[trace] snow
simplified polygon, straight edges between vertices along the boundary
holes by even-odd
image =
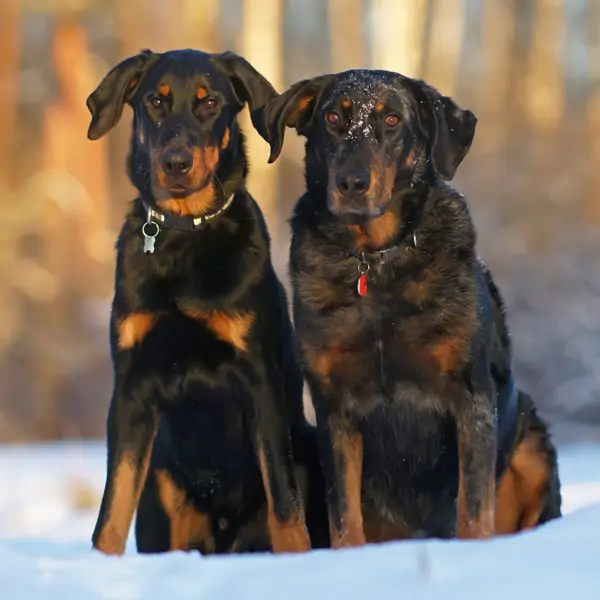
[[[600,544],[600,445],[572,445],[559,448],[565,518],[530,533],[483,542],[436,541],[403,542],[343,551],[319,551],[297,556],[201,557],[195,554],[175,553],[158,556],[138,556],[131,537],[126,557],[106,557],[90,550],[90,538],[104,479],[104,448],[102,443],[66,443],[62,444],[0,447],[0,598],[4,600],[53,600],[140,599],[265,600],[326,599],[362,600],[396,598],[427,600],[563,599],[583,600],[600,598],[600,570],[597,563]]]

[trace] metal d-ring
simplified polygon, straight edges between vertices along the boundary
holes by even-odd
[[[370,270],[370,266],[368,262],[366,261],[364,252],[363,254],[362,252],[362,260],[359,262],[358,267],[358,271],[362,274],[364,274]]]
[[[160,231],[158,224],[149,220],[149,221],[143,224],[142,229],[142,233],[144,237],[143,248],[144,254],[154,254],[155,250],[155,241]],[[148,229],[147,231],[148,226],[155,226],[155,231],[153,234],[149,234]]]
[[[160,230],[159,225],[151,221],[148,222],[144,223],[142,227],[142,234],[147,238],[154,238],[158,235]],[[147,228],[149,225],[155,227],[155,233],[151,234],[148,233]]]

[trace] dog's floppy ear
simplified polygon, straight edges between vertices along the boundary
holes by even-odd
[[[417,104],[417,112],[421,128],[428,140],[432,165],[438,175],[447,181],[452,180],[458,167],[470,149],[476,129],[477,119],[471,111],[462,109],[449,97],[443,95],[422,80],[411,80],[407,78]]]
[[[132,99],[136,92],[143,77],[150,65],[154,63],[158,56],[149,50],[144,50],[140,54],[127,58],[110,70],[93,93],[88,98],[86,103],[92,117],[88,132],[88,139],[96,140],[102,137],[116,125],[121,116],[124,104]]]
[[[289,89],[266,104],[257,114],[256,119],[258,123],[257,129],[261,135],[271,145],[271,152],[268,163],[273,163],[278,157],[282,149],[286,127],[296,128],[298,134],[302,134],[311,121],[319,98],[326,86],[332,79],[333,75],[324,75],[311,79],[303,80],[295,84]]]
[[[232,52],[228,51],[213,56],[212,61],[230,77],[235,95],[241,107],[248,103],[253,126],[258,129],[256,121],[257,111],[269,101],[277,96],[277,92],[266,78],[261,74],[244,58]]]

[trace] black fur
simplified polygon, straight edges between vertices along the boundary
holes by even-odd
[[[494,499],[496,484],[506,474],[517,447],[531,448],[545,482],[536,498],[545,506],[537,522],[560,515],[560,497],[555,453],[542,421],[532,411],[523,409],[524,395],[517,390],[512,375],[509,338],[501,298],[488,270],[476,255],[476,234],[465,199],[448,184],[473,142],[477,118],[425,83],[385,71],[356,70],[300,82],[260,110],[259,131],[271,145],[273,161],[279,155],[286,125],[306,137],[306,193],[298,200],[293,217],[290,268],[294,291],[294,318],[302,349],[303,364],[317,414],[334,546],[405,537],[430,536],[486,537],[494,534]],[[366,296],[357,293],[358,276],[368,268]],[[513,508],[526,514],[515,497],[507,508],[503,499],[498,514]],[[516,517],[510,527],[518,530],[525,519]]]
[[[108,460],[106,485],[93,539],[94,547],[109,553],[121,553],[140,494],[136,530],[138,548],[142,553],[193,548],[205,552],[306,550],[305,508],[315,547],[328,544],[314,429],[305,421],[302,405],[302,381],[285,294],[271,264],[268,232],[261,211],[244,186],[248,169],[243,137],[235,118],[246,103],[252,112],[276,95],[271,85],[243,59],[231,53],[216,55],[189,50],[156,54],[147,50],[115,66],[87,101],[92,115],[89,136],[94,140],[105,134],[117,123],[125,103],[132,105],[134,116],[128,174],[141,195],[134,202],[119,234],[110,338],[115,381],[107,425]],[[154,254],[143,254],[143,230],[148,207],[183,220],[228,208],[196,232],[161,226]],[[298,473],[308,480],[303,508]],[[296,532],[296,539],[285,539],[286,526]],[[261,475],[259,456],[263,455],[265,468]],[[323,516],[325,526],[314,526]]]

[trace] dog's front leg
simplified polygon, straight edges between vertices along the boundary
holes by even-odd
[[[472,393],[466,393],[456,406],[455,417],[457,426],[459,469],[459,484],[458,488],[456,534],[460,538],[488,538],[494,536],[495,504],[495,474],[497,443],[495,390],[492,383],[486,375],[481,377],[473,376],[472,381]]]
[[[106,482],[96,526],[92,537],[93,547],[107,554],[123,554],[131,524],[146,477],[151,450],[157,427],[157,415],[154,405],[149,405],[142,389],[134,389],[126,385],[126,369],[117,370],[115,388],[111,402],[107,422],[107,439],[108,449]]]
[[[361,434],[345,419],[331,410],[332,404],[322,392],[319,385],[312,381],[311,390],[316,411],[320,454],[326,483],[331,542],[333,548],[360,546],[366,544],[363,524],[362,505],[362,488],[363,444]]]
[[[253,437],[267,499],[268,517],[267,524],[273,553],[309,551],[311,547],[300,490],[295,478],[289,422],[287,417],[286,402],[282,377],[274,373],[265,373],[252,411]]]

